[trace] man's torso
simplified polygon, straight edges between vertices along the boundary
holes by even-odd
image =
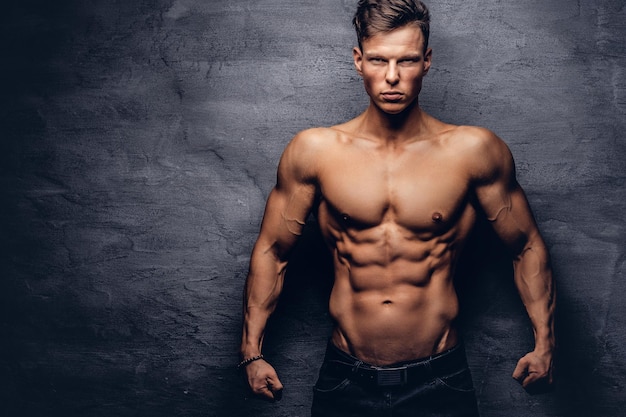
[[[332,253],[335,271],[335,281],[330,300],[330,312],[337,325],[332,338],[335,345],[367,362],[382,365],[426,356],[448,349],[458,343],[454,322],[458,312],[458,302],[453,283],[454,267],[476,217],[473,201],[471,171],[467,163],[462,129],[440,123],[436,132],[428,137],[402,143],[392,143],[360,137],[352,132],[348,124],[324,130],[319,134],[325,150],[322,158],[316,159],[317,187],[320,198],[318,217],[321,230]]]

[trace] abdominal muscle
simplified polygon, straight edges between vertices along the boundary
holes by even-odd
[[[371,245],[360,245],[352,246],[348,252],[341,254],[337,247],[334,252],[335,281],[330,298],[330,313],[336,323],[332,338],[333,344],[365,362],[377,365],[384,365],[426,357],[447,350],[457,344],[457,334],[454,323],[458,313],[458,300],[452,281],[452,267],[455,257],[448,244],[442,243],[411,241],[401,246],[408,246],[406,253],[424,252],[429,254],[421,259],[399,255],[385,262],[373,255],[371,264],[359,259],[359,252],[371,253]]]

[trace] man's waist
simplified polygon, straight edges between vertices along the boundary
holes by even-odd
[[[381,387],[396,386],[419,383],[452,373],[467,366],[464,347],[460,344],[450,349],[431,356],[384,366],[377,366],[363,361],[336,347],[331,341],[328,345],[324,365],[329,372],[348,378],[364,385]]]

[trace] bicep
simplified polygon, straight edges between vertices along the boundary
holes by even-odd
[[[263,245],[262,250],[266,251],[271,250],[281,259],[285,259],[287,254],[302,232],[305,223],[314,203],[316,192],[315,172],[311,165],[312,156],[306,148],[304,141],[295,139],[287,147],[281,158],[278,168],[276,185],[269,195],[264,214],[259,239],[256,246]]]
[[[518,254],[522,252],[528,243],[528,242],[539,238],[538,229],[526,197],[523,190],[515,180],[511,185],[493,184],[489,186],[477,193],[482,208],[496,233],[503,242],[510,248],[512,252]]]
[[[264,214],[260,234],[255,248],[263,252],[270,251],[274,252],[278,258],[284,259],[301,234],[307,218],[313,204],[315,193],[313,188],[304,184],[292,184],[289,186],[275,187],[269,195]]]
[[[530,240],[539,238],[537,227],[525,194],[515,177],[514,161],[508,147],[498,139],[493,143],[486,159],[492,161],[487,163],[486,174],[481,178],[476,187],[476,194],[482,210],[500,238],[514,253],[520,253]]]

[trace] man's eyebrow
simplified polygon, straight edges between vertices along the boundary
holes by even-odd
[[[365,54],[364,57],[366,59],[387,59],[382,54],[374,53],[368,53],[370,54]]]
[[[424,55],[418,52],[414,52],[416,53],[408,53],[404,55],[400,55],[398,58],[399,60],[406,59],[421,59]],[[375,51],[373,52],[365,52],[364,51],[363,56],[367,58],[386,58],[385,54]]]

